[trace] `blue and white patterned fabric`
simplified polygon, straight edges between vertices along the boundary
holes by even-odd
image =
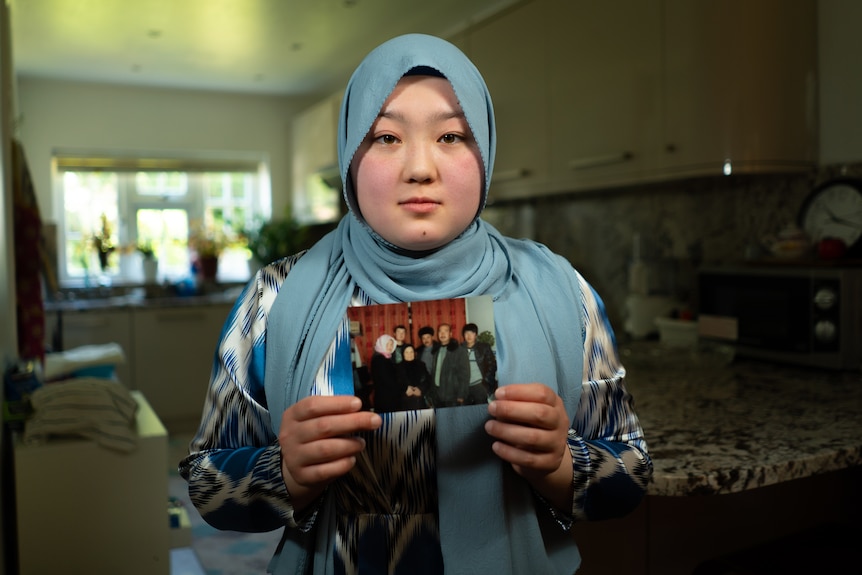
[[[302,517],[295,516],[281,474],[280,448],[270,425],[263,384],[265,342],[268,313],[296,257],[289,257],[262,269],[241,295],[227,320],[219,342],[199,430],[190,447],[190,455],[180,463],[180,473],[189,483],[189,495],[205,520],[217,528],[239,531],[267,531],[280,528],[309,532],[315,524],[317,508]],[[437,516],[436,462],[434,444],[436,418],[433,409],[385,414],[382,428],[366,436],[367,447],[356,468],[333,488],[333,498],[339,509],[334,560],[337,573],[442,573]],[[544,505],[564,532],[575,521],[610,518],[628,514],[641,499],[652,471],[644,436],[624,385],[625,371],[619,361],[613,334],[600,299],[579,274],[585,335],[583,389],[568,441],[574,459],[573,478],[575,493],[571,510],[557,510]],[[336,336],[315,380],[313,393],[331,393],[331,369],[342,337]],[[365,294],[356,293],[353,304],[368,304]]]

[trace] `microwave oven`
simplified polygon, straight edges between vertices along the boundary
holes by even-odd
[[[701,339],[716,340],[732,344],[738,355],[787,363],[834,369],[862,369],[862,268],[819,267],[787,264],[777,265],[703,268],[698,271],[697,285],[698,333]]]

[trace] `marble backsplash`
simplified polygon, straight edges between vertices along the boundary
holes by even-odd
[[[830,166],[816,171],[784,175],[759,175],[704,178],[593,192],[584,192],[489,205],[483,217],[509,236],[533,238],[569,259],[603,297],[615,330],[622,332],[628,288],[628,272],[635,236],[640,234],[643,257],[651,262],[659,282],[657,290],[671,292],[679,299],[693,304],[692,289],[696,268],[703,264],[725,264],[743,260],[761,247],[764,238],[796,223],[800,207],[807,196],[819,184],[837,176],[862,177],[862,162],[853,165]]]

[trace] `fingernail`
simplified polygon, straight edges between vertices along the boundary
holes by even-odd
[[[489,414],[494,415],[495,417],[497,409],[496,401],[492,401],[492,402],[488,404],[488,410]]]

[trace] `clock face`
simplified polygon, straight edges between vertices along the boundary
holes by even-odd
[[[862,183],[851,181],[836,181],[822,185],[812,193],[803,205],[800,216],[800,225],[812,241],[817,242],[825,238],[835,238],[843,240],[848,247],[853,246],[862,236]]]

